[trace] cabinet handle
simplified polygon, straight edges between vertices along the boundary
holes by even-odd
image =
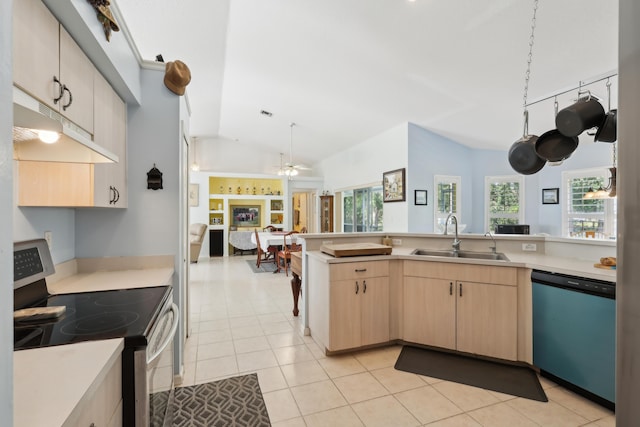
[[[449,292],[450,290],[450,295],[454,294],[453,293],[453,284],[454,283],[450,282],[450,287]]]
[[[109,204],[113,204],[115,199],[115,190],[113,186],[109,186]]]
[[[363,281],[363,293],[366,293],[367,286],[366,285],[366,281],[367,280]]]
[[[119,192],[116,187],[114,187],[115,197],[114,204],[116,204],[119,200],[120,197]]]
[[[356,292],[354,293],[358,294],[359,292],[359,286],[358,281],[354,282],[356,283]]]
[[[355,272],[365,272],[368,270],[365,268],[363,269],[355,269]]]
[[[73,100],[72,93],[68,87],[65,87],[67,86],[63,84],[63,92],[66,91],[69,93],[69,101],[68,103],[63,105],[63,111],[67,111],[65,110],[72,104]]]
[[[58,104],[56,103],[62,98],[64,93],[63,86],[58,78],[54,75],[53,78],[54,84],[57,84],[58,86],[58,96],[54,98],[54,104]]]
[[[460,283],[459,286],[459,296],[462,297],[462,285],[464,284]]]

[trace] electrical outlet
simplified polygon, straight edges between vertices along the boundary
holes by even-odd
[[[45,231],[44,234],[44,238],[47,242],[49,249],[53,248],[52,247],[52,232],[50,231]]]
[[[402,239],[393,239],[392,242],[393,245],[396,246],[401,246],[402,244]]]
[[[537,251],[537,245],[533,243],[523,243],[522,246],[522,250],[525,251]]]
[[[324,245],[328,244],[332,244],[334,242],[330,240],[326,240],[328,241],[322,241],[323,246]]]

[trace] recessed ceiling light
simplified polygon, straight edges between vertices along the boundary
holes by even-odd
[[[271,112],[265,110],[261,110],[260,113],[260,114],[265,116],[270,117],[273,115]]]

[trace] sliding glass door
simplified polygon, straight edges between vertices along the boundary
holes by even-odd
[[[383,212],[382,189],[380,186],[343,191],[343,232],[367,232],[382,231],[383,227]]]

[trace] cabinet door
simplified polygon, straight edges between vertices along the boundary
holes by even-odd
[[[350,280],[338,280],[330,282],[329,299],[329,341],[328,350],[333,351],[357,347],[361,346],[361,294],[363,290],[362,281]]]
[[[459,282],[457,294],[457,350],[466,352],[509,360],[517,360],[517,287],[513,286],[466,282]]]
[[[119,159],[118,163],[101,163],[94,166],[95,175],[94,179],[95,185],[95,206],[104,207],[126,207],[127,194],[126,181],[126,105],[119,97],[104,78],[96,72],[94,88],[94,101],[93,108],[95,112],[94,142],[116,154]]]
[[[367,345],[386,342],[389,341],[389,277],[375,277],[366,279],[358,283],[360,287],[361,325],[361,345]]]
[[[27,161],[16,162],[18,171],[18,206],[55,206],[68,207],[79,206],[86,207],[93,206],[93,164]]]
[[[93,91],[95,68],[90,61],[64,28],[60,27],[60,69],[59,76],[61,81],[69,89],[63,94],[63,98],[60,102],[60,113],[90,133],[94,133]]]
[[[52,102],[59,92],[59,86],[52,81],[54,76],[59,76],[59,23],[41,0],[20,0],[13,3],[13,78],[14,84],[57,111],[59,107]]]
[[[451,349],[456,349],[456,299],[454,295],[455,289],[455,283],[451,280],[414,277],[405,277],[404,286],[404,340],[411,342]]]

